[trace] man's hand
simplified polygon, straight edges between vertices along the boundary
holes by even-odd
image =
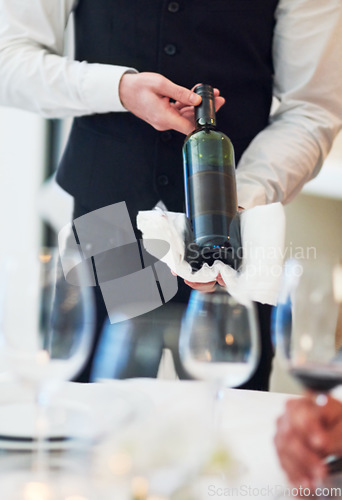
[[[287,403],[285,413],[277,420],[277,430],[275,438],[275,444],[281,464],[291,482],[295,485],[313,489],[317,484],[317,480],[323,479],[327,474],[327,468],[323,461],[327,456],[332,455],[342,456],[342,404],[331,397],[327,397],[326,404],[319,406],[311,396],[299,399],[291,400]]]
[[[185,280],[184,279],[185,284],[194,289],[203,292],[213,292],[215,288],[217,282],[216,281],[204,283],[200,283],[192,282]]]
[[[192,288],[203,292],[213,292],[217,283],[222,286],[224,287],[226,286],[220,274],[217,277],[217,281],[215,281],[204,283],[191,282],[186,280],[184,280],[185,283]]]
[[[225,284],[220,274],[217,277],[217,281],[215,281],[204,283],[191,282],[187,280],[184,279],[184,282],[189,286],[194,289],[204,292],[213,292],[217,283],[220,285],[225,287]],[[175,272],[171,270],[171,272],[174,276],[178,276]]]
[[[172,129],[187,135],[195,129],[194,117],[194,106],[198,105],[201,101],[201,97],[191,90],[185,88],[175,84],[160,74],[143,72],[144,73],[126,73],[122,76],[119,87],[119,93],[122,104],[128,110],[154,127],[155,129],[160,131]],[[214,88],[215,102],[215,106],[217,110],[223,105],[225,101],[223,97],[219,96],[219,90]],[[176,102],[170,102],[171,99]]]

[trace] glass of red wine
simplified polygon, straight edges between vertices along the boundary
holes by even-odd
[[[337,386],[342,384],[342,342],[339,338],[338,327],[341,323],[342,303],[342,266],[329,262],[290,259],[285,263],[277,306],[273,318],[273,333],[280,361],[285,368],[301,385],[304,389],[313,395],[317,404],[324,405],[327,400],[326,395]],[[327,462],[332,471],[335,468],[337,457],[328,457]],[[338,461],[342,463],[340,457]]]

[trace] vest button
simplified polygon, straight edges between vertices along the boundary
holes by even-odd
[[[163,131],[165,132],[161,132],[160,137],[161,141],[165,143],[170,142],[172,139],[172,132],[170,131]]]
[[[159,185],[162,186],[167,186],[169,183],[169,179],[167,175],[163,174],[161,175],[159,175],[157,179]]]
[[[164,51],[167,55],[171,56],[175,55],[176,51],[176,46],[173,44],[168,44],[164,46]]]
[[[168,11],[172,13],[174,13],[178,12],[179,8],[180,7],[178,2],[172,1],[168,4]]]

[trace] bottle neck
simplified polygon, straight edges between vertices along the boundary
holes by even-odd
[[[202,97],[202,101],[199,105],[195,107],[195,114],[196,128],[198,129],[205,128],[212,129],[216,128],[216,115],[215,110],[214,93],[211,85],[203,84],[196,87],[194,91]]]

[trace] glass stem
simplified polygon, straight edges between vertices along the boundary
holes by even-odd
[[[219,438],[220,432],[221,432],[222,420],[222,410],[224,394],[224,387],[219,383],[218,382],[215,386],[215,392],[213,410],[213,422],[214,432],[216,437]]]
[[[47,466],[48,456],[48,451],[46,445],[46,441],[48,434],[47,402],[43,392],[41,389],[37,389],[35,395],[35,435],[34,437],[36,445],[33,456],[33,460],[32,464],[34,473],[39,476],[46,476],[48,468]]]

